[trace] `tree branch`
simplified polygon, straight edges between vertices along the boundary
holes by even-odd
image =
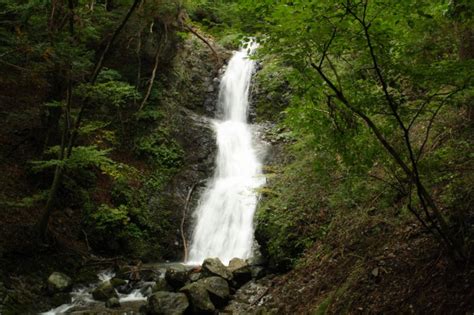
[[[160,39],[159,47],[157,49],[156,56],[155,54],[154,66],[153,68],[151,77],[148,85],[146,93],[140,105],[139,110],[140,112],[148,100],[149,97],[151,93],[156,75],[157,70],[160,56],[167,42],[167,27],[165,23],[164,25],[164,34],[163,39]]]
[[[185,29],[186,29],[197,37],[202,41],[209,47],[213,54],[216,60],[217,65],[220,67],[221,63],[220,57],[212,45],[201,35],[193,28],[190,26],[186,24],[183,24]]]

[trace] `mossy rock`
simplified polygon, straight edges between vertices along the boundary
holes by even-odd
[[[183,315],[190,305],[188,299],[184,293],[180,293],[166,292],[161,291],[157,292],[148,298],[147,310],[147,314],[154,315]]]
[[[202,272],[203,276],[207,277],[214,276],[218,276],[225,279],[229,281],[232,280],[232,274],[226,266],[221,262],[219,258],[208,258],[203,262],[202,267]]]
[[[106,301],[113,297],[118,298],[118,295],[111,283],[110,281],[105,281],[92,291],[92,295],[95,300],[102,301]]]
[[[64,292],[69,290],[72,286],[72,279],[68,276],[63,273],[59,272],[53,272],[48,278],[47,283],[49,292]]]
[[[195,282],[187,285],[180,289],[180,292],[185,293],[189,300],[191,304],[194,313],[199,314],[211,314],[215,311],[215,307],[210,298],[207,288],[206,284],[202,281]]]

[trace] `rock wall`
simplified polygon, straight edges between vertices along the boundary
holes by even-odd
[[[173,64],[173,71],[181,74],[172,85],[178,94],[176,98],[176,103],[171,110],[169,126],[172,126],[172,136],[184,151],[182,166],[179,171],[175,174],[165,189],[162,204],[173,211],[173,220],[174,231],[169,231],[169,252],[166,258],[170,260],[182,260],[184,256],[184,247],[181,232],[181,225],[184,215],[183,228],[185,237],[189,242],[193,226],[193,211],[204,188],[206,180],[212,175],[216,150],[214,131],[211,126],[211,120],[215,115],[221,71],[221,65],[217,63],[208,47],[195,38],[189,38],[179,48]],[[226,60],[229,56],[229,52],[213,43],[220,56],[220,60]]]

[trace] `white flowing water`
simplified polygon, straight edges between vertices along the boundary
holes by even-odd
[[[42,315],[58,315],[67,314],[73,311],[79,311],[83,310],[86,314],[88,309],[92,309],[95,307],[104,305],[103,303],[93,299],[92,292],[100,283],[111,280],[116,274],[108,270],[98,274],[99,282],[88,286],[76,287],[71,293],[71,303],[61,305],[46,312],[40,313]],[[146,297],[141,293],[139,289],[135,289],[129,294],[118,294],[120,303],[139,301],[146,301]]]
[[[251,42],[237,52],[236,51],[230,60],[220,85],[218,106],[223,115],[222,119],[214,122],[218,152],[217,153],[215,174],[202,196],[195,212],[196,223],[190,248],[188,264],[199,264],[208,257],[218,257],[226,265],[233,257],[248,258],[252,255],[253,237],[254,233],[253,219],[258,197],[257,189],[262,186],[265,182],[250,126],[247,122],[247,116],[249,101],[249,89],[252,75],[255,68],[255,62],[248,57],[257,49],[257,43]]]

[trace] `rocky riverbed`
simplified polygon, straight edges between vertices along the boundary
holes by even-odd
[[[100,281],[87,287],[81,286],[74,286],[69,276],[62,273],[55,272],[50,275],[46,284],[51,295],[70,300],[68,302],[43,314],[162,314],[268,314],[273,312],[262,306],[273,276],[268,274],[265,268],[257,264],[237,258],[232,259],[227,267],[217,258],[207,258],[200,267],[177,263],[167,264],[150,264],[130,266],[119,266],[99,274]]]

